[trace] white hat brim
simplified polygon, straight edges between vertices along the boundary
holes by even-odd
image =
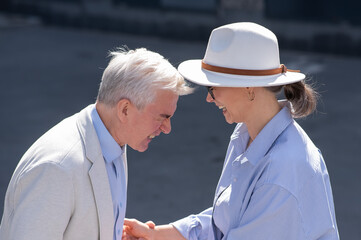
[[[204,86],[234,87],[264,87],[284,85],[304,80],[306,76],[302,73],[296,72],[287,72],[285,73],[266,76],[254,76],[238,75],[219,73],[206,70],[201,68],[201,64],[202,60],[197,59],[193,60],[188,60],[183,62],[178,66],[178,70],[183,77],[188,80],[196,84]]]

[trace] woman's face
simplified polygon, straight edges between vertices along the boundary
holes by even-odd
[[[213,102],[222,112],[228,124],[243,122],[246,122],[247,118],[247,114],[249,111],[250,105],[250,101],[248,97],[248,88],[218,87],[211,87],[215,100],[208,92],[206,99],[207,102],[211,103]]]

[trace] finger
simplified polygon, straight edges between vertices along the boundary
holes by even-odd
[[[130,240],[130,239],[129,235],[125,235],[127,236],[122,236],[122,240]]]
[[[136,240],[139,239],[131,235],[127,234],[126,234],[122,236],[122,240]]]
[[[156,225],[155,224],[153,221],[148,221],[145,223],[149,228],[154,229]]]
[[[124,228],[123,226],[123,231],[122,236],[125,236],[130,235],[130,230],[128,228]]]
[[[132,229],[130,226],[123,226],[123,234],[130,234]]]
[[[124,221],[124,225],[130,225],[134,224],[134,219],[129,219],[125,218]]]

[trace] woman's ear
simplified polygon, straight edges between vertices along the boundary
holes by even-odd
[[[247,93],[248,93],[248,97],[249,101],[253,101],[255,98],[255,91],[254,93],[255,89],[254,87],[246,87]]]

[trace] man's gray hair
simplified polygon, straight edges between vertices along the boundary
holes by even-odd
[[[178,95],[185,95],[191,93],[193,89],[189,87],[176,69],[161,55],[143,48],[132,50],[127,50],[120,48],[116,51],[110,52],[111,59],[107,67],[104,71],[98,94],[97,101],[104,103],[109,106],[114,106],[122,99],[128,99],[139,109],[143,108],[154,100],[157,90],[169,90]]]

